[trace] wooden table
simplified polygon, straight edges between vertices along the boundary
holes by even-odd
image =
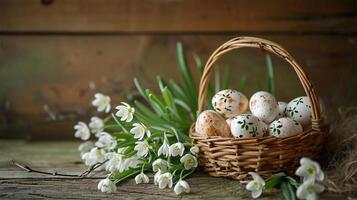
[[[97,186],[101,174],[95,174],[83,179],[75,178],[56,177],[48,175],[29,173],[18,168],[12,164],[11,160],[16,160],[37,169],[49,171],[57,170],[59,172],[65,172],[71,174],[78,174],[87,169],[81,162],[77,149],[79,142],[29,142],[13,140],[0,140],[0,199],[102,199],[106,198],[129,199],[190,199],[250,199],[250,194],[246,191],[243,186],[236,181],[224,178],[216,178],[208,176],[201,172],[196,173],[187,180],[191,186],[191,193],[187,195],[177,196],[172,189],[160,189],[152,184],[146,184],[136,185],[134,181],[130,180],[121,184],[118,188],[117,192],[113,194],[105,194],[97,190]],[[275,190],[264,193],[261,199],[282,199],[281,193]],[[345,199],[344,196],[331,193],[324,193],[320,199]],[[151,175],[150,182],[153,180]]]

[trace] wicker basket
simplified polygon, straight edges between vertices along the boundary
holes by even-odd
[[[321,149],[323,141],[323,134],[321,130],[322,120],[321,120],[319,104],[313,87],[304,71],[289,53],[279,45],[270,41],[264,39],[252,37],[237,37],[223,44],[211,55],[206,64],[204,70],[200,83],[198,105],[198,114],[204,110],[208,86],[214,63],[227,52],[244,47],[252,47],[261,49],[272,53],[285,60],[291,65],[298,76],[308,97],[310,98],[312,106],[312,129],[293,136],[285,138],[276,138],[272,136],[250,139],[242,139],[226,138],[218,136],[210,136],[204,137],[194,132],[194,124],[190,130],[190,137],[193,143],[200,148],[199,161],[205,172],[212,176],[231,177],[242,182],[246,181],[248,177],[247,174],[252,171],[259,173],[262,177],[266,178],[274,173],[281,172],[294,173],[299,163],[299,159],[302,157],[316,158]]]

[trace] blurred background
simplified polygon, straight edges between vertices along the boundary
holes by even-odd
[[[20,138],[32,140],[65,139],[73,139],[73,126],[78,120],[89,121],[90,116],[97,114],[91,104],[94,93],[101,92],[112,97],[113,105],[119,103],[124,96],[131,95],[134,88],[133,78],[137,77],[146,88],[157,90],[156,75],[178,81],[176,50],[176,42],[182,42],[191,69],[198,81],[197,67],[194,58],[198,56],[203,63],[218,46],[231,38],[239,36],[255,36],[265,38],[280,44],[288,50],[304,68],[314,84],[318,94],[323,101],[330,120],[334,119],[340,108],[357,106],[357,0],[273,0],[269,1],[259,0],[102,0],[0,0],[0,138]],[[231,67],[230,79],[232,88],[237,88],[241,79],[246,76],[247,86],[245,93],[249,96],[257,90],[266,88],[266,67],[265,52],[252,49],[242,49],[228,54],[218,62],[217,68]],[[302,87],[290,66],[272,55],[276,86],[276,95],[279,100],[289,101],[295,97],[304,95]]]

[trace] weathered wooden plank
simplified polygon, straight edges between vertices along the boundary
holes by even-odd
[[[99,91],[111,95],[114,103],[118,103],[121,97],[133,88],[132,79],[137,76],[147,88],[157,88],[154,76],[159,75],[167,79],[178,79],[175,54],[175,44],[178,40],[183,42],[187,52],[189,62],[194,71],[193,53],[201,55],[203,63],[214,49],[234,35],[206,35],[197,36],[189,35],[173,36],[169,35],[153,36],[138,35],[134,36],[123,35],[121,36],[0,36],[0,109],[0,132],[3,137],[10,137],[15,130],[22,134],[29,132],[32,138],[73,138],[72,125],[78,120],[88,120],[88,116],[96,114],[89,103],[95,91]],[[318,93],[324,100],[328,109],[333,112],[339,106],[355,105],[357,98],[356,90],[350,86],[355,84],[357,73],[356,68],[357,62],[356,57],[357,53],[356,37],[335,36],[259,35],[277,42],[285,46],[310,75]],[[248,80],[247,95],[251,95],[257,89],[257,82],[266,85],[264,52],[252,50],[240,50],[224,57],[219,65],[232,67],[232,84],[235,88],[243,74],[247,74]],[[292,98],[303,94],[294,72],[284,63],[273,57],[273,63],[275,67],[277,94],[279,99],[287,101]]]
[[[291,32],[302,33],[307,32],[330,33],[357,33],[357,3],[353,0],[325,0],[311,1],[307,0],[295,1],[275,0],[268,3],[262,0],[253,0],[249,1],[239,0],[177,0],[173,1],[159,0],[123,0],[119,1],[115,0],[100,1],[92,0],[52,0],[48,1],[30,0],[1,0],[0,5],[0,32],[63,32],[67,33],[78,32],[99,32],[103,33],[138,32],[246,32],[250,31],[259,32]]]
[[[77,142],[29,142],[4,140],[0,140],[0,199],[30,199],[34,198],[39,199],[102,199],[106,198],[117,199],[153,199],[153,198],[166,199],[249,199],[250,195],[244,188],[244,186],[231,179],[210,177],[200,171],[187,179],[191,187],[191,193],[182,197],[176,196],[172,189],[167,189],[161,190],[152,184],[136,185],[132,179],[119,185],[117,193],[111,194],[106,194],[102,193],[97,190],[98,179],[92,178],[81,179],[46,176],[26,173],[17,168],[8,164],[11,159],[24,160],[33,167],[48,171],[55,169],[62,172],[73,173],[78,173],[82,171],[83,165],[78,163],[78,153],[76,149],[79,143]],[[272,190],[264,193],[261,199],[282,199],[282,195],[277,190]],[[345,198],[344,196],[332,193],[324,193],[320,199],[334,199]],[[150,179],[151,183],[153,179],[152,173]]]

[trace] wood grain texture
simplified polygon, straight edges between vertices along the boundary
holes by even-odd
[[[191,187],[191,194],[180,196],[176,196],[172,189],[165,189],[161,190],[152,184],[136,185],[133,180],[126,181],[118,186],[118,191],[113,194],[105,194],[98,191],[97,186],[99,180],[94,177],[83,179],[66,178],[46,176],[25,173],[14,167],[8,164],[11,158],[27,162],[33,166],[45,170],[50,170],[54,168],[57,170],[71,172],[71,173],[80,172],[85,168],[79,161],[77,149],[78,142],[31,142],[0,140],[0,198],[5,199],[103,199],[107,198],[114,199],[151,199],[155,198],[160,199],[250,199],[250,195],[238,181],[222,178],[216,178],[208,176],[200,171],[187,179]],[[266,200],[275,199],[283,199],[279,191],[275,190],[266,191],[260,199]],[[332,193],[324,193],[320,199],[337,199],[346,198],[344,195]],[[150,174],[150,181],[154,180],[152,174]]]
[[[177,41],[182,41],[185,47],[191,69],[196,71],[192,55],[197,54],[205,61],[213,50],[221,44],[236,35],[216,35],[203,36],[183,35],[149,36],[145,35],[95,36],[0,36],[0,126],[1,137],[14,137],[25,134],[34,138],[73,138],[72,126],[78,120],[89,121],[88,116],[96,114],[90,105],[90,101],[97,90],[111,96],[115,105],[133,88],[132,78],[137,77],[148,88],[157,89],[154,76],[159,75],[164,78],[178,80],[175,53],[175,46]],[[337,107],[355,105],[357,101],[357,91],[350,85],[355,85],[357,73],[356,68],[357,63],[356,59],[357,53],[356,36],[324,36],[256,35],[282,44],[289,51],[304,68],[314,84],[318,94],[325,102],[326,106],[331,112],[335,112]],[[217,65],[222,66],[232,66],[231,78],[232,87],[237,87],[242,76],[246,75],[248,79],[246,93],[249,97],[255,90],[262,89],[256,86],[258,82],[264,86],[266,82],[264,52],[253,50],[244,49],[227,54]],[[288,101],[293,98],[304,94],[296,76],[288,65],[279,59],[273,57],[273,63],[276,75],[276,89],[278,99]]]
[[[85,32],[90,33],[94,32],[108,34],[112,33],[163,32],[282,32],[309,33],[313,32],[322,33],[335,33],[344,34],[357,33],[357,3],[353,0],[318,0],[314,1],[304,0],[297,1],[291,0],[276,0],[267,2],[263,0],[240,1],[232,0],[172,0],[168,1],[162,0],[108,0],[104,1],[88,0],[54,0],[50,1],[30,0],[1,0],[0,5],[0,32],[6,33],[17,32],[49,32],[76,33]]]

